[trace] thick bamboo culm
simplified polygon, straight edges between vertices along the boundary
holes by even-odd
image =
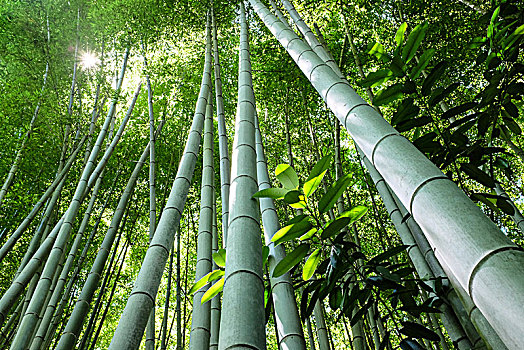
[[[428,240],[435,248],[438,257],[453,269],[454,281],[465,290],[499,335],[508,348],[518,349],[520,342],[518,334],[524,333],[524,316],[518,311],[524,303],[524,253],[501,232],[498,228],[469,198],[414,146],[391,126],[379,113],[359,96],[303,41],[283,24],[259,0],[249,0],[261,19],[289,53],[363,152],[372,162],[418,223]],[[444,226],[441,218],[446,218]]]

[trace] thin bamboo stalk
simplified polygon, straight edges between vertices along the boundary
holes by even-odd
[[[81,331],[83,323],[89,309],[90,303],[97,288],[104,267],[115,239],[121,221],[124,213],[137,182],[139,174],[146,159],[149,154],[149,142],[144,150],[131,175],[121,196],[110,225],[94,261],[86,281],[84,285],[58,344],[57,349],[69,349],[75,346]],[[157,132],[160,133],[163,125],[161,123],[158,128]]]

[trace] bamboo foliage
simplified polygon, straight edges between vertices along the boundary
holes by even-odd
[[[385,121],[381,115],[361,98],[305,43],[284,25],[258,0],[251,0],[254,9],[269,29],[286,49],[339,120],[391,187],[419,224],[428,239],[438,253],[439,260],[446,262],[459,285],[466,291],[506,344],[517,349],[519,342],[516,335],[524,332],[524,324],[521,312],[512,312],[524,303],[524,253],[501,232],[463,192],[407,140]],[[442,226],[442,218],[446,218],[446,224]]]
[[[16,173],[18,169],[20,163],[22,159],[22,154],[25,149],[27,142],[30,137],[34,127],[37,117],[38,117],[44,92],[46,87],[49,70],[49,61],[46,62],[45,72],[43,77],[43,81],[39,99],[35,108],[35,110],[27,131],[24,137],[18,150],[12,165],[8,173],[7,177],[2,186],[0,190],[0,206],[1,206],[5,196],[14,179]],[[49,19],[47,16],[46,20],[47,24],[47,42],[49,45],[50,39],[50,34]],[[75,65],[75,72],[76,70],[76,63]],[[74,84],[74,77],[73,79],[73,86]]]
[[[161,279],[174,239],[174,234],[178,231],[181,217],[194,170],[200,143],[211,80],[211,37],[209,18],[206,27],[206,47],[204,68],[199,96],[196,105],[193,121],[182,159],[167,202],[157,226],[154,237],[150,244],[143,262],[132,292],[127,303],[111,342],[110,349],[134,349],[138,348],[150,314]]]
[[[255,139],[255,102],[252,81],[249,49],[248,28],[245,17],[244,3],[240,2],[240,38],[238,96],[232,159],[228,235],[227,256],[225,270],[225,280],[223,294],[222,314],[228,316],[221,318],[219,342],[219,349],[243,348],[266,349],[264,323],[264,285],[262,277],[262,248],[258,204],[252,197],[257,190]]]

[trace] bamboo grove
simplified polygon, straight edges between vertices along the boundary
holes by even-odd
[[[524,253],[522,104],[524,92],[524,4],[520,1],[333,1],[329,0],[157,1],[8,1],[0,4],[0,176],[0,349],[62,349],[334,349],[521,349],[524,330]]]

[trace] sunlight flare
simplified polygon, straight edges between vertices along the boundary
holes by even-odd
[[[87,51],[83,52],[80,58],[80,62],[81,66],[85,69],[91,69],[97,66],[100,62],[100,60],[94,52],[91,52],[87,50]]]

